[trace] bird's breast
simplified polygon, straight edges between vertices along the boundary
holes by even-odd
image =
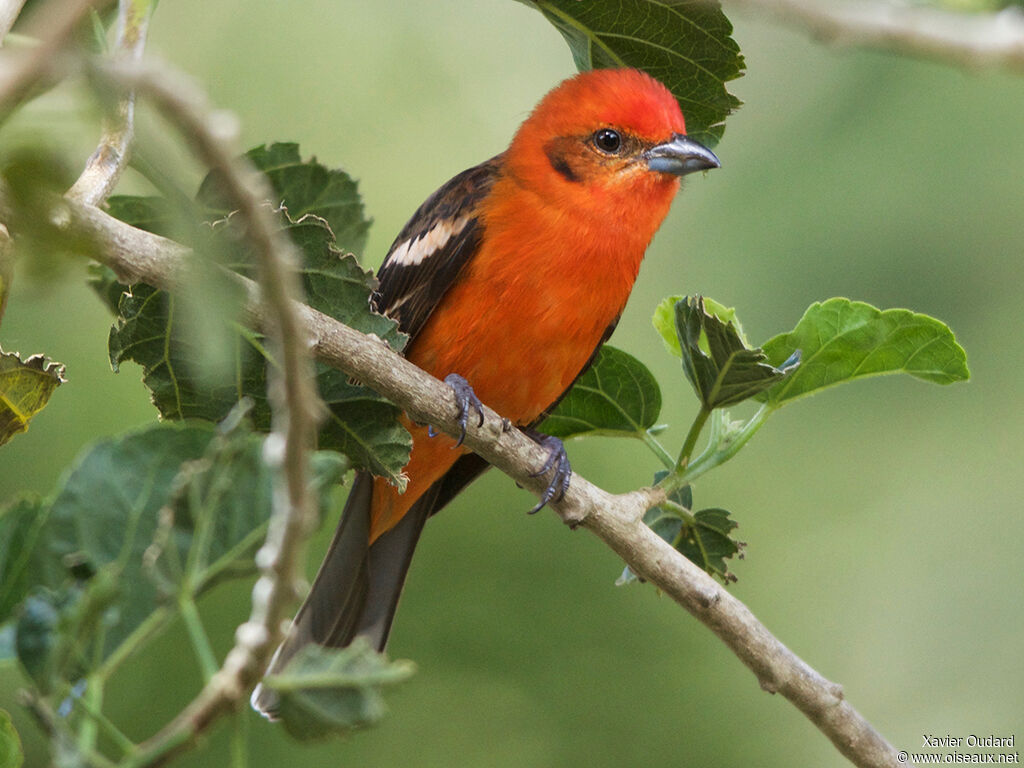
[[[407,352],[410,360],[439,378],[455,372],[469,381],[481,400],[515,423],[532,422],[570,386],[626,303],[650,237],[610,226],[598,232],[581,219],[533,210],[523,202],[509,210],[492,210],[485,219],[481,248],[464,269]]]

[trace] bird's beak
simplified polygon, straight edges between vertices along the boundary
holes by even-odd
[[[701,144],[681,134],[674,134],[669,141],[653,146],[643,154],[650,170],[680,176],[697,171],[707,170],[720,167],[720,162],[715,154]]]

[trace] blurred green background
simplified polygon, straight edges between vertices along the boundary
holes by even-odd
[[[1024,403],[1021,287],[1024,283],[1024,80],[1003,73],[975,73],[883,53],[829,49],[757,18],[735,15],[736,37],[747,58],[748,74],[732,86],[744,102],[719,146],[723,169],[689,181],[653,245],[613,343],[642,358],[662,381],[669,443],[677,449],[695,409],[690,390],[650,326],[649,315],[664,294],[700,292],[737,307],[752,341],[792,328],[809,302],[838,295],[926,312],[947,320],[968,352],[973,381],[945,389],[898,377],[841,388],[787,408],[729,465],[699,482],[696,502],[731,509],[749,546],[732,590],[788,646],[833,681],[897,748],[919,750],[923,734],[1024,736],[1024,583],[1017,562],[1024,536]],[[374,730],[307,748],[251,715],[252,765],[577,766],[687,765],[838,766],[847,763],[791,705],[760,690],[755,679],[710,632],[649,586],[613,587],[622,564],[591,535],[566,529],[552,513],[526,517],[533,500],[498,473],[490,473],[429,525],[411,573],[389,651],[418,663],[418,675],[390,696],[391,717]],[[239,115],[246,146],[285,139],[358,177],[368,213],[376,219],[366,260],[375,267],[408,215],[441,181],[501,150],[539,96],[574,71],[567,46],[541,16],[520,3],[413,0],[366,3],[179,0],[159,5],[149,50],[183,68],[208,88],[214,103]],[[18,279],[0,336],[5,349],[45,353],[67,364],[69,381],[30,430],[0,451],[0,500],[24,489],[46,493],[89,440],[148,423],[155,417],[134,366],[114,376],[106,363],[107,316],[75,266],[49,284]],[[109,713],[134,738],[145,738],[188,699],[200,682],[180,630],[133,659],[108,692]],[[648,483],[656,462],[642,446],[595,439],[569,444],[575,470],[613,492]],[[22,132],[46,132],[83,160],[96,138],[94,117],[80,91],[61,88],[20,118]],[[248,612],[247,584],[216,591],[202,605],[219,652]],[[27,742],[29,767],[42,764],[38,736],[16,703],[17,673],[0,667],[0,706],[12,710]],[[222,728],[176,765],[217,766],[226,763],[227,737]],[[161,157],[186,157],[151,116],[142,131]],[[195,185],[200,171],[184,161],[174,166],[182,183]],[[315,542],[311,571],[330,534],[330,523]],[[129,177],[122,190],[145,189]]]

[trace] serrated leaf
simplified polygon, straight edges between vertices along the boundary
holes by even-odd
[[[49,361],[43,355],[34,355],[24,360],[16,353],[5,353],[0,347],[0,446],[9,441],[14,435],[27,430],[30,420],[44,408],[53,392],[59,385],[65,382],[63,365]]]
[[[643,518],[643,522],[665,541],[671,544],[675,542],[683,524],[682,518],[673,510],[656,506],[647,510]],[[688,484],[668,494],[670,500],[688,510],[692,508],[692,488]],[[627,565],[616,582],[616,586],[621,586],[639,580]],[[658,484],[669,474],[663,470],[655,473],[654,484]]]
[[[726,560],[740,552],[742,544],[732,539],[729,533],[738,526],[730,517],[728,511],[718,508],[709,508],[694,513],[692,523],[684,523],[673,545],[684,555],[710,574],[719,577],[724,584],[737,579],[728,569]]]
[[[948,327],[937,319],[904,309],[879,310],[869,304],[842,298],[833,298],[810,306],[793,331],[770,339],[763,348],[769,360],[776,364],[799,349],[803,361],[793,374],[761,395],[761,399],[778,406],[830,386],[855,379],[892,373],[906,373],[926,381],[942,384],[968,380],[970,374],[966,362],[966,354]]]
[[[717,3],[704,0],[619,0],[597,3],[574,0],[522,0],[540,11],[566,39],[578,70],[613,67],[632,67],[644,70],[665,84],[680,103],[689,135],[711,146],[721,138],[726,117],[742,103],[727,91],[726,83],[742,75],[745,64],[738,46],[731,38],[732,26]]]
[[[371,222],[363,216],[363,207],[356,183],[342,170],[328,168],[313,159],[302,161],[298,143],[275,143],[251,149],[245,156],[256,168],[265,174],[279,199],[271,202],[275,204],[283,201],[293,219],[297,220],[309,213],[326,220],[340,247],[357,255],[362,253]],[[227,216],[233,208],[223,191],[216,174],[209,174],[201,185],[196,199],[212,214]]]
[[[661,407],[661,394],[656,379],[640,361],[623,351],[606,345],[600,349],[591,367],[575,382],[570,390],[539,428],[545,434],[562,438],[592,433],[637,437],[656,423]]]
[[[24,754],[19,736],[7,711],[0,709],[0,768],[21,768],[24,761]]]
[[[676,312],[675,305],[687,298],[681,295],[674,295],[662,299],[657,306],[652,316],[652,324],[661,337],[666,349],[674,356],[682,358],[682,350],[676,327]],[[704,308],[707,313],[728,324],[732,325],[744,346],[750,346],[736,313],[736,310],[707,297],[702,297]],[[701,339],[702,350],[707,351],[706,336]]]
[[[657,506],[650,509],[645,513],[644,522],[661,538],[709,574],[717,577],[724,583],[736,581],[736,577],[728,569],[727,560],[742,552],[744,544],[732,538],[731,533],[737,526],[726,510],[715,508],[701,510],[695,513],[684,513],[674,508]],[[692,509],[693,504],[691,487],[686,485],[670,494],[669,499],[688,511]],[[615,584],[622,585],[638,580],[636,575],[627,566]],[[659,483],[668,473],[662,471],[655,474],[655,484]]]
[[[143,366],[143,379],[163,417],[172,419],[197,418],[218,422],[245,396],[255,403],[250,417],[258,429],[269,429],[270,409],[266,394],[266,352],[263,337],[254,332],[233,330],[230,366],[218,382],[193,362],[204,358],[187,326],[182,325],[181,299],[146,285],[135,285],[122,295],[118,310],[120,316],[109,337],[111,363],[116,368],[127,359]],[[408,461],[410,443],[406,432],[396,419],[401,411],[373,391],[351,383],[347,374],[319,362],[316,367],[318,389],[330,412],[320,434],[320,447],[342,451],[357,465],[400,485],[402,469]],[[304,265],[300,271],[309,305],[356,329],[379,336],[399,350],[406,340],[392,320],[369,310],[369,297],[376,284],[372,273],[361,268],[353,256],[337,251],[331,231],[322,219],[310,214],[295,222],[284,211],[278,214],[281,225],[301,250]],[[254,270],[239,232],[240,223],[233,217],[211,230],[220,241],[231,267],[244,275]]]
[[[789,375],[798,364],[799,356],[795,354],[781,363],[779,367],[770,365],[764,351],[746,347],[734,326],[705,311],[703,300],[698,296],[675,303],[675,323],[681,351],[684,371],[699,398],[706,408],[713,409],[735,404],[756,395]]]
[[[407,680],[414,672],[414,665],[407,661],[389,661],[385,656],[374,651],[361,636],[346,648],[331,649],[312,644],[301,649],[280,674],[267,677],[262,683],[280,696],[279,716],[289,734],[296,738],[304,740],[345,733],[353,729],[375,724],[387,713],[380,689]]]

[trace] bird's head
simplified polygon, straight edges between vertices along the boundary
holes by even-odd
[[[628,218],[638,206],[654,207],[666,213],[681,176],[692,172],[719,167],[719,161],[710,150],[686,136],[685,121],[676,99],[661,82],[636,69],[601,69],[582,73],[560,84],[543,98],[516,134],[506,156],[509,170],[520,184],[551,201],[606,217],[611,210],[625,210]]]

